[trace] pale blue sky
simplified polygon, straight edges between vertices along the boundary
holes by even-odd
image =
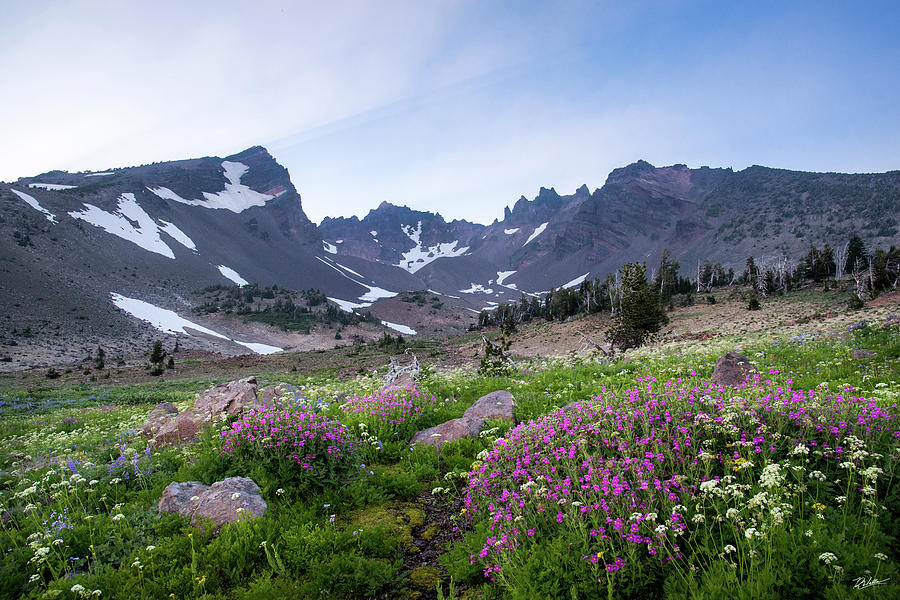
[[[214,2],[24,2],[4,1],[4,33],[0,41],[0,179],[9,180],[55,168],[77,171],[209,155],[227,155],[262,143],[289,169],[308,215],[317,222],[326,216],[362,215],[383,201],[489,223],[521,195],[533,197],[541,185],[568,194],[585,182],[591,189],[601,186],[610,170],[642,158],[654,163],[744,167],[755,164],[802,170],[865,172],[900,169],[900,2],[533,2]]]

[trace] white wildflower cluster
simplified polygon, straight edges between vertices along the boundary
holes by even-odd
[[[760,477],[760,482],[763,487],[769,488],[778,487],[784,482],[785,477],[781,471],[781,465],[774,463],[765,466]]]
[[[789,453],[790,456],[805,456],[809,454],[809,449],[805,444],[800,443],[792,449]]]
[[[821,561],[828,565],[829,565],[838,560],[837,556],[830,552],[823,552],[817,559]]]
[[[816,470],[817,471],[813,471],[809,474],[809,478],[816,481],[823,482],[827,480],[825,474],[820,471]]]

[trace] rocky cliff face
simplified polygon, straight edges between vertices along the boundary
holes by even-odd
[[[504,219],[487,226],[460,220],[446,222],[439,214],[382,203],[363,218],[327,218],[317,227],[308,220],[288,172],[263,148],[257,146],[225,158],[209,157],[87,173],[50,172],[0,186],[0,296],[3,330],[48,339],[53,352],[82,352],[111,334],[142,341],[159,331],[116,307],[114,295],[190,315],[192,292],[209,285],[253,282],[296,289],[319,288],[344,310],[384,308],[384,320],[407,314],[386,300],[401,292],[429,289],[461,310],[476,310],[605,275],[629,261],[645,261],[651,271],[667,247],[689,275],[705,259],[740,269],[748,256],[800,258],[812,243],[839,248],[855,232],[872,248],[899,244],[897,217],[900,212],[900,172],[861,174],[806,173],[758,167],[742,170],[654,166],[642,160],[613,171],[599,190],[582,186],[569,196],[543,187],[532,201],[522,198],[504,212]],[[7,332],[0,341],[24,341]],[[218,338],[195,336],[209,346]],[[66,342],[76,338],[83,340],[80,347]]]

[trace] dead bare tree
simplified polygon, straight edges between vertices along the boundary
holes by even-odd
[[[518,371],[518,367],[512,358],[511,353],[507,351],[499,344],[488,339],[486,336],[482,335],[485,355],[499,356],[515,370]],[[487,352],[489,347],[493,352]]]
[[[402,365],[397,357],[390,357],[390,362],[389,369],[383,380],[385,387],[392,385],[402,376],[408,374],[412,379],[420,374],[421,370],[419,363],[415,354],[408,347],[404,353],[412,357],[412,362],[406,365]]]
[[[609,351],[605,350],[602,346],[582,331],[576,329],[575,332],[580,335],[584,339],[584,343],[581,350],[582,352],[589,347],[597,350],[605,356],[612,356],[614,352],[614,347],[611,346],[611,350]]]
[[[868,293],[870,277],[869,270],[866,269],[866,265],[864,260],[861,258],[857,260],[851,275],[854,280],[855,284],[856,295],[860,302],[864,302]]]
[[[835,281],[840,281],[845,277],[844,270],[845,264],[849,248],[849,242],[847,242],[841,247],[837,247],[838,249],[835,256],[836,268]]]

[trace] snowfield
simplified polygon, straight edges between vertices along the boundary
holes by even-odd
[[[114,213],[110,213],[88,203],[84,203],[86,209],[80,212],[68,212],[69,216],[86,221],[105,230],[110,233],[135,244],[146,250],[174,259],[174,254],[171,249],[160,237],[161,229],[149,214],[144,211],[137,202],[133,193],[124,193],[119,197],[118,210]],[[172,237],[181,243],[185,243],[173,235]],[[193,246],[193,242],[188,239],[190,243],[187,247]],[[182,237],[187,237],[178,230]],[[137,227],[131,223],[136,221]]]
[[[546,222],[538,226],[531,235],[526,241],[523,245],[523,247],[528,244],[540,235],[545,230],[549,223],[550,222]]]
[[[416,335],[417,333],[415,330],[407,326],[401,324],[397,324],[382,320],[381,324],[389,328],[404,334],[411,335]]]
[[[447,242],[424,248],[420,240],[423,222],[419,221],[416,227],[401,225],[401,229],[416,245],[411,249],[402,253],[402,260],[396,265],[411,273],[415,273],[428,264],[439,258],[448,257],[459,257],[469,250],[468,246],[458,247],[460,241]]]
[[[46,183],[40,183],[36,182],[34,183],[30,183],[27,185],[31,188],[39,188],[54,191],[60,190],[73,189],[78,186],[69,185]]]
[[[579,285],[584,282],[587,277],[590,273],[585,273],[585,274],[570,281],[562,286],[564,288],[571,288]]]
[[[480,284],[472,283],[469,289],[459,290],[460,293],[474,294],[475,293],[489,294],[493,294],[494,290],[491,288],[486,288]]]
[[[165,309],[144,301],[126,297],[116,293],[110,293],[113,304],[122,310],[139,319],[146,321],[159,330],[165,333],[191,335],[188,329],[242,345],[258,354],[269,354],[282,351],[282,348],[268,345],[236,340],[183,318],[173,311]]]
[[[327,298],[336,303],[340,308],[346,312],[352,312],[354,309],[367,307],[379,299],[384,298],[389,298],[399,294],[376,286],[366,284],[347,274],[345,271],[352,273],[361,278],[362,276],[351,269],[322,257],[315,257],[321,262],[355,283],[369,290],[359,297],[357,302],[330,297]]]
[[[222,275],[236,284],[242,286],[247,285],[250,283],[242,277],[234,270],[224,265],[217,265],[217,268]]]
[[[55,224],[58,222],[54,214],[40,205],[36,199],[28,194],[11,188],[11,191],[18,196],[30,206],[43,214],[50,222]]]
[[[159,229],[187,248],[196,252],[197,252],[197,248],[194,242],[182,231],[174,224],[161,219],[157,221],[162,224]]]
[[[511,229],[504,229],[504,233],[507,235],[511,235],[519,231],[520,228],[513,228]]]
[[[183,198],[166,187],[146,188],[151,192],[161,198],[193,206],[199,206],[212,209],[223,209],[238,213],[255,206],[263,206],[267,201],[276,197],[257,192],[240,182],[242,176],[249,170],[249,166],[237,162],[223,161],[222,165],[227,182],[224,190],[217,193],[203,192],[204,200],[190,200]]]
[[[509,277],[517,272],[515,269],[511,271],[498,271],[497,274],[496,284],[500,286],[506,287],[513,290],[517,290],[516,284],[505,284],[504,281]]]

